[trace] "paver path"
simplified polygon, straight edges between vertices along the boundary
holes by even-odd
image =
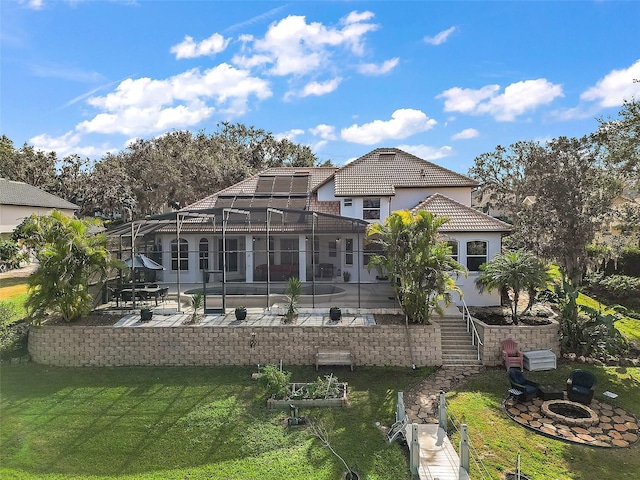
[[[464,380],[483,371],[484,366],[462,366],[456,367],[448,366],[439,368],[436,372],[424,379],[404,395],[405,407],[406,413],[409,418],[409,423],[438,423],[438,417],[437,410],[440,390],[447,392]]]

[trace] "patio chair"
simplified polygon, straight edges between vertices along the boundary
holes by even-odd
[[[120,291],[114,288],[109,287],[109,294],[110,300],[111,302],[115,302],[116,307],[119,307],[119,303],[121,298]]]
[[[502,342],[502,353],[505,366],[508,372],[512,367],[518,367],[522,372],[523,368],[523,352],[518,349],[516,342],[512,339],[507,339]]]
[[[577,369],[572,372],[567,382],[567,396],[569,400],[587,405],[591,404],[594,394],[594,387],[596,380],[595,376],[590,372],[585,370]]]
[[[127,291],[121,291],[120,293],[120,297],[123,303],[123,305],[126,305],[127,302],[132,302],[133,300],[133,296],[131,291],[129,290],[125,290]]]
[[[511,369],[508,374],[511,387],[516,389],[522,392],[517,399],[526,401],[530,400],[536,396],[538,392],[538,383],[532,381],[527,379],[522,372],[516,369]]]

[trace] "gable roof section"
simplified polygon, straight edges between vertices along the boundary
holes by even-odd
[[[8,180],[4,178],[0,178],[0,205],[6,205],[25,206],[73,210],[78,210],[80,207],[63,199],[31,185],[21,182]]]
[[[506,232],[511,231],[512,226],[504,222],[458,202],[440,194],[436,193],[426,198],[410,211],[415,214],[419,210],[426,210],[438,216],[444,216],[449,217],[449,221],[442,226],[439,230],[443,232],[487,232],[491,231],[496,232]]]
[[[270,207],[304,209],[308,204],[308,197],[313,190],[333,175],[337,169],[336,167],[273,167],[246,179],[218,192],[195,202],[183,209],[186,210],[195,210],[219,207]]]
[[[336,197],[353,196],[390,196],[395,195],[395,188],[453,187],[474,187],[478,185],[476,181],[470,178],[439,166],[396,148],[379,148],[359,158],[339,169],[335,174],[335,182],[334,193]]]

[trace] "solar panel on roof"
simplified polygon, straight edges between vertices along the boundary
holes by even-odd
[[[307,198],[291,198],[289,201],[289,207],[287,208],[290,208],[298,210],[303,210],[306,206],[307,202]]]
[[[268,194],[272,193],[275,176],[259,175],[257,183],[255,193],[259,193]]]
[[[274,193],[290,193],[291,191],[292,176],[276,176],[274,181],[273,190]]]
[[[235,198],[236,197],[218,197],[218,198],[216,202],[216,208],[224,208],[231,207]]]
[[[234,204],[235,209],[236,208],[244,208],[251,207],[253,203],[254,198],[252,197],[236,197]]]
[[[293,177],[291,188],[291,193],[307,193],[308,191],[309,175],[297,175]]]

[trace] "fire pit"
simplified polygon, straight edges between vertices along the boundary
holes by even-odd
[[[582,404],[566,400],[550,400],[543,403],[541,408],[544,415],[567,425],[576,426],[589,426],[599,422],[599,417],[594,410]]]

